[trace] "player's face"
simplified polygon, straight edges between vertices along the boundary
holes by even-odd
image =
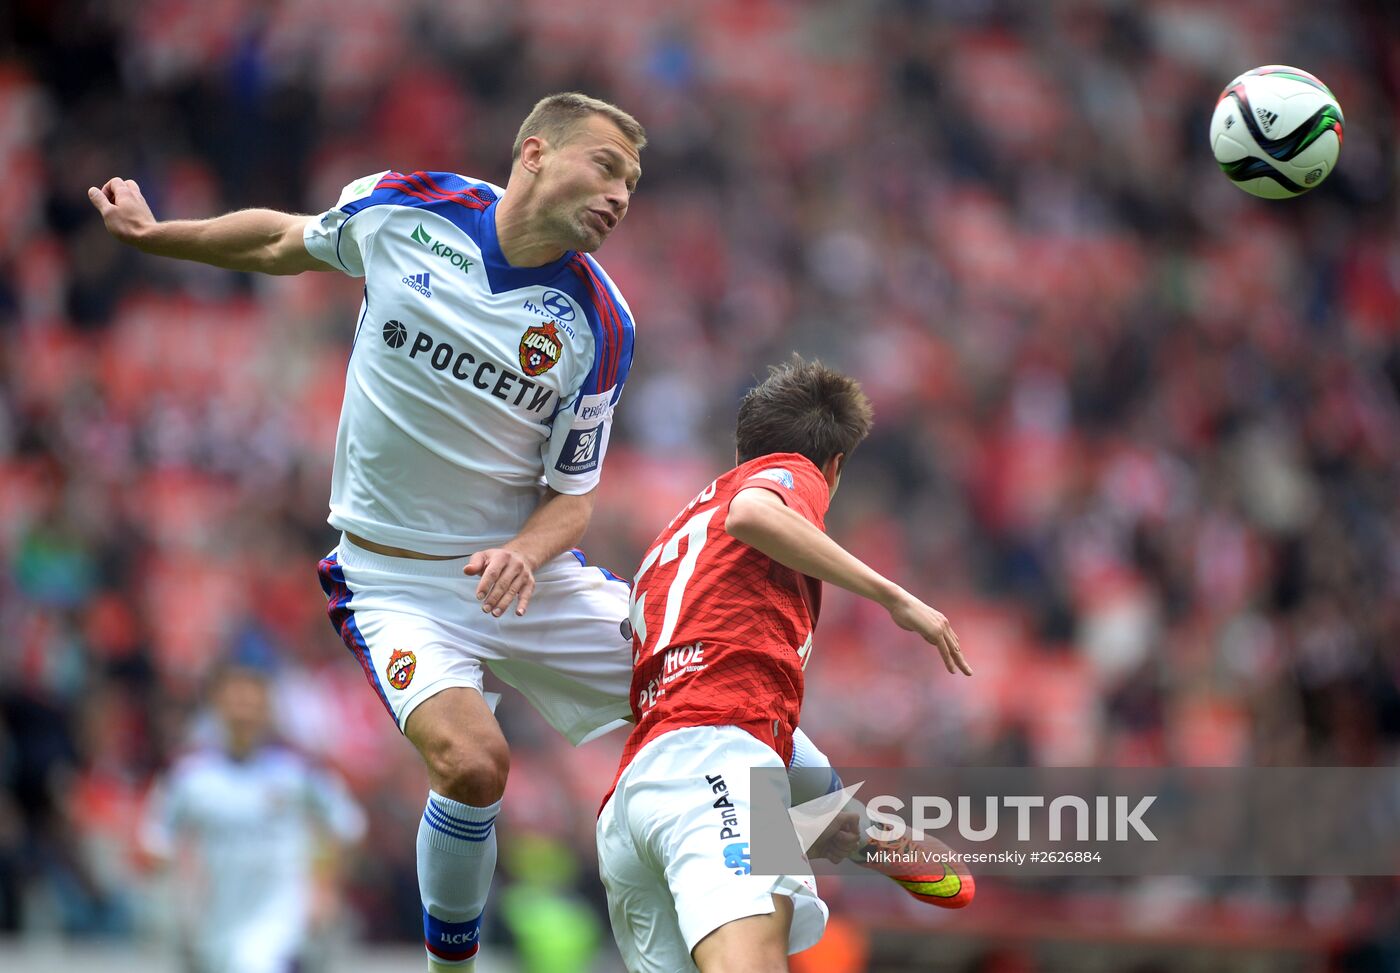
[[[245,752],[265,736],[270,725],[270,712],[267,686],[260,678],[244,674],[232,673],[224,678],[214,698],[214,705],[224,725],[229,746],[236,753]]]
[[[553,147],[542,156],[537,184],[541,216],[564,249],[586,252],[596,251],[626,215],[630,199],[641,173],[638,150],[612,121],[600,114],[587,118],[561,146]]]

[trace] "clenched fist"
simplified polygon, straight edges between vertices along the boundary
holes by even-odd
[[[89,198],[102,217],[107,230],[117,239],[129,244],[139,246],[142,239],[156,224],[154,216],[137,183],[132,180],[113,178],[100,189],[92,186],[88,191]]]

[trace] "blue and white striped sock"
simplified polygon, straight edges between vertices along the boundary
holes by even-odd
[[[796,806],[842,790],[844,783],[826,756],[799,727],[794,729],[794,747],[788,773],[792,804]],[[842,810],[858,815],[857,826],[862,837],[859,845],[851,855],[853,860],[861,861],[861,849],[867,841],[871,824],[865,802],[853,797],[849,799]]]
[[[424,924],[424,941],[432,968],[451,967],[469,968],[478,951],[481,918],[496,863],[497,853],[495,821],[501,805],[500,800],[487,807],[472,807],[430,791],[417,836],[417,865]]]
[[[801,728],[797,726],[793,732],[793,752],[788,774],[791,791],[791,798],[793,806],[805,803],[841,789],[843,784],[827,756],[819,750]]]

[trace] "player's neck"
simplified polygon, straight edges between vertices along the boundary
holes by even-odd
[[[529,211],[529,202],[521,192],[513,196],[508,191],[497,204],[495,212],[497,242],[504,258],[513,267],[540,267],[558,260],[566,251],[555,241],[542,237],[537,228],[537,221],[533,220]]]
[[[247,760],[259,749],[263,742],[262,736],[258,735],[229,734],[224,740],[224,748],[227,755],[235,762],[242,762]]]

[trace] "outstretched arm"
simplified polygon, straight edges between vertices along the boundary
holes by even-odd
[[[752,487],[740,491],[731,501],[725,524],[727,533],[782,564],[801,573],[838,586],[882,605],[899,627],[916,633],[938,649],[949,672],[973,673],[961,654],[958,639],[946,617],[856,558],[799,513],[789,508],[778,496],[768,489]]]
[[[195,261],[231,270],[281,275],[297,274],[309,270],[328,271],[336,269],[309,254],[303,241],[303,231],[310,217],[260,209],[243,210],[207,220],[156,221],[136,182],[115,177],[101,188],[91,187],[87,195],[101,214],[107,230],[118,239],[150,254]]]

